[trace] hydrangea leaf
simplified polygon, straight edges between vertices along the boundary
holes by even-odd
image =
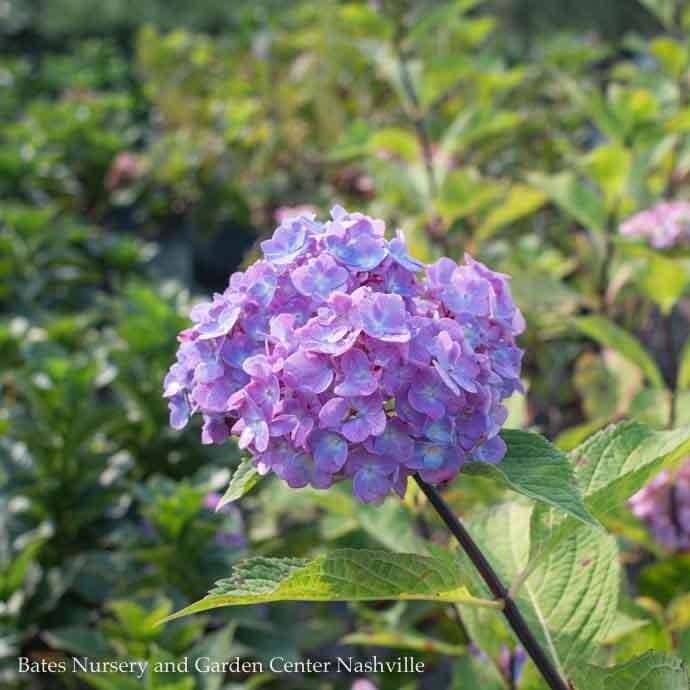
[[[573,671],[572,678],[574,685],[574,690],[689,690],[687,667],[679,659],[655,652],[648,652],[621,665],[609,668],[600,668],[593,666],[584,666]]]
[[[528,180],[532,186],[543,191],[551,200],[558,207],[588,230],[603,232],[606,224],[606,206],[601,194],[569,172],[560,173],[556,175],[547,175],[535,172],[528,176]]]
[[[625,422],[603,429],[569,453],[576,480],[588,509],[595,518],[599,519],[624,502],[645,485],[650,478],[666,467],[672,467],[683,460],[690,451],[690,426],[670,431],[656,431],[639,422]],[[564,519],[561,514],[549,508],[539,506],[535,511],[532,523],[532,558],[536,560],[548,556],[549,551],[578,527],[578,523],[569,516]]]
[[[647,296],[657,304],[665,315],[669,314],[677,301],[686,291],[689,281],[687,268],[681,262],[661,256],[657,254],[649,257],[647,264],[639,278],[641,288]]]
[[[509,190],[507,196],[501,199],[500,203],[488,213],[477,232],[479,238],[485,240],[502,228],[524,217],[533,213],[546,202],[547,196],[543,191],[524,184],[515,184]]]
[[[425,653],[434,653],[454,657],[461,656],[467,653],[467,647],[463,645],[455,645],[408,630],[401,631],[397,630],[384,630],[368,633],[355,633],[347,635],[341,640],[342,644],[407,650]]]
[[[680,358],[680,363],[677,380],[677,389],[680,391],[690,390],[690,338],[688,338],[684,344]]]
[[[337,485],[326,491],[321,491],[307,488],[294,492],[294,496],[282,494],[281,500],[288,501],[298,511],[315,505],[325,512],[324,520],[329,518],[336,527],[336,534],[340,536],[354,530],[363,530],[368,536],[376,541],[376,547],[392,550],[398,550],[423,554],[427,552],[427,542],[418,536],[415,524],[414,512],[396,497],[389,497],[380,505],[361,504],[353,496],[348,486]],[[320,527],[325,528],[325,523],[323,519]],[[268,500],[274,500],[270,495]]]
[[[674,18],[676,6],[675,0],[641,0],[641,4],[643,5],[652,13],[668,28],[674,28]]]
[[[373,133],[368,142],[368,150],[370,154],[375,155],[382,151],[393,154],[408,162],[413,162],[418,160],[420,153],[419,144],[414,134],[399,128],[384,128]]]
[[[660,388],[664,388],[664,380],[657,366],[652,357],[635,337],[631,335],[606,318],[599,316],[594,315],[579,318],[574,321],[575,326],[579,331],[595,340],[603,346],[611,348],[639,367],[652,384]]]
[[[219,510],[227,504],[237,500],[252,490],[262,477],[257,470],[249,457],[244,457],[235,471],[232,476],[228,487],[225,493],[217,505],[216,510]]]
[[[237,563],[230,578],[218,582],[213,590],[203,599],[163,620],[168,620],[220,607],[281,601],[367,601],[390,600],[422,600],[444,602],[462,602],[468,605],[495,606],[493,602],[474,598],[466,588],[464,571],[452,554],[435,549],[433,557],[414,554],[398,554],[385,551],[362,549],[342,549],[311,559],[279,558],[254,558]]]
[[[505,192],[504,184],[481,178],[474,170],[461,168],[453,171],[446,178],[442,187],[437,205],[440,214],[447,224],[484,209],[503,197]]]
[[[601,530],[583,526],[556,546],[520,586],[515,596],[517,604],[537,638],[564,675],[584,661],[591,661],[598,648],[598,644],[608,633],[615,619],[620,577],[617,545],[615,539]],[[505,583],[515,583],[527,565],[530,551],[530,523],[532,508],[521,504],[507,503],[493,508],[487,513],[475,517],[469,527],[476,541],[481,544],[498,575]],[[495,636],[486,623],[488,616],[479,611],[472,611],[461,605],[470,636],[484,649],[486,635]],[[488,640],[489,650],[493,643]]]
[[[566,455],[538,434],[519,430],[504,430],[501,435],[508,448],[506,455],[500,463],[495,465],[483,462],[473,462],[464,466],[462,471],[467,474],[486,477],[530,498],[561,510],[579,521],[593,525],[599,525],[588,511],[575,481],[573,469]]]
[[[471,655],[467,655],[456,661],[453,667],[453,682],[451,686],[451,690],[468,690],[468,688],[486,690],[504,690],[506,686],[504,681],[498,669],[479,656]]]

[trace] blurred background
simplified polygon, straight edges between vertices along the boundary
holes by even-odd
[[[256,257],[256,244],[296,207],[312,207],[323,217],[335,203],[385,218],[390,228],[404,227],[415,255],[425,260],[468,252],[511,275],[515,299],[526,315],[526,399],[511,401],[510,425],[539,429],[566,450],[611,420],[632,415],[660,428],[690,419],[690,374],[677,378],[688,314],[686,257],[617,249],[615,238],[620,220],[662,198],[684,198],[690,169],[689,10],[673,0],[440,0],[436,1],[236,0],[0,0],[0,687],[14,689],[189,690],[289,689],[349,690],[359,677],[170,673],[137,680],[116,674],[17,674],[17,655],[52,661],[72,657],[172,660],[186,655],[250,659],[413,654],[428,664],[424,677],[371,676],[380,689],[479,688],[467,683],[474,660],[464,654],[466,639],[448,610],[428,604],[241,607],[156,627],[159,617],[199,597],[245,555],[305,555],[337,544],[417,550],[416,504],[388,501],[382,508],[356,507],[347,491],[287,491],[268,479],[240,503],[217,514],[213,509],[240,457],[234,446],[202,447],[197,428],[173,433],[160,389],[193,300],[225,287],[230,273]],[[624,514],[617,525],[637,564],[634,589],[665,603],[682,590],[690,565],[676,554],[672,573],[638,522]],[[571,317],[595,314],[635,335],[655,360],[651,365],[600,330],[573,328]],[[498,498],[480,481],[467,478],[448,493],[462,511]],[[521,687],[504,672],[480,687]],[[661,646],[672,646],[671,634],[652,626]]]

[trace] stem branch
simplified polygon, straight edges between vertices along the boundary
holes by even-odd
[[[516,604],[479,547],[472,538],[455,514],[437,491],[416,474],[414,479],[448,528],[470,559],[495,598],[504,604],[503,613],[509,624],[542,675],[552,690],[571,690],[555,668],[552,662],[531,631]]]

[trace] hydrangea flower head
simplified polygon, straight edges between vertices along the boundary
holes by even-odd
[[[684,202],[664,202],[634,215],[621,225],[620,231],[623,235],[648,241],[653,248],[664,249],[680,245],[690,244],[690,203]]]
[[[663,471],[631,498],[629,503],[633,514],[647,524],[656,541],[665,548],[672,551],[683,552],[690,552],[690,458],[674,476],[668,471]]]
[[[262,246],[263,256],[246,271],[232,274],[227,290],[191,310],[192,326],[179,334],[180,348],[165,381],[164,394],[170,406],[172,427],[181,429],[195,412],[203,416],[202,443],[223,443],[232,435],[250,453],[259,473],[273,472],[291,487],[329,488],[334,482],[351,478],[355,497],[366,502],[380,502],[392,490],[403,496],[409,475],[416,473],[435,485],[453,478],[467,461],[499,462],[507,449],[497,433],[508,415],[501,401],[522,388],[519,380],[522,355],[514,340],[525,324],[511,297],[507,279],[466,255],[461,265],[444,258],[428,266],[410,256],[402,232],[387,240],[383,221],[335,207],[328,222],[319,222],[313,214],[287,217]]]

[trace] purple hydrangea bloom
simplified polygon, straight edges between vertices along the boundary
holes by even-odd
[[[203,417],[202,442],[223,444],[231,435],[250,453],[260,473],[272,472],[292,487],[311,486],[324,489],[341,480],[351,479],[355,496],[361,501],[380,502],[391,490],[404,495],[408,477],[418,471],[426,481],[437,484],[455,477],[465,461],[499,462],[507,449],[498,434],[507,414],[502,400],[522,388],[519,380],[522,354],[514,339],[524,329],[524,320],[511,299],[507,277],[490,270],[467,255],[460,265],[445,257],[428,266],[410,257],[402,233],[387,241],[384,222],[335,207],[328,222],[320,223],[311,215],[287,218],[262,246],[264,256],[246,271],[233,274],[225,291],[191,310],[193,326],[180,333],[177,359],[166,377],[163,391],[171,411],[171,425],[179,430],[195,412]]]
[[[645,240],[649,242],[653,248],[664,249],[679,245],[690,245],[690,203],[684,202],[663,202],[651,208],[635,214],[620,226],[620,233],[626,236]]]
[[[629,503],[633,513],[647,524],[656,541],[666,549],[679,552],[690,552],[690,459],[674,475],[668,471],[663,471],[630,499]]]
[[[330,255],[326,254],[309,261],[306,265],[297,268],[292,275],[292,281],[296,289],[304,296],[325,302],[333,292],[342,288],[347,282],[349,274],[346,269],[338,265]]]
[[[358,308],[361,318],[364,332],[373,338],[389,342],[408,342],[410,338],[410,333],[407,323],[407,314],[403,298],[397,294],[377,293],[366,287],[357,291],[355,304]]]

